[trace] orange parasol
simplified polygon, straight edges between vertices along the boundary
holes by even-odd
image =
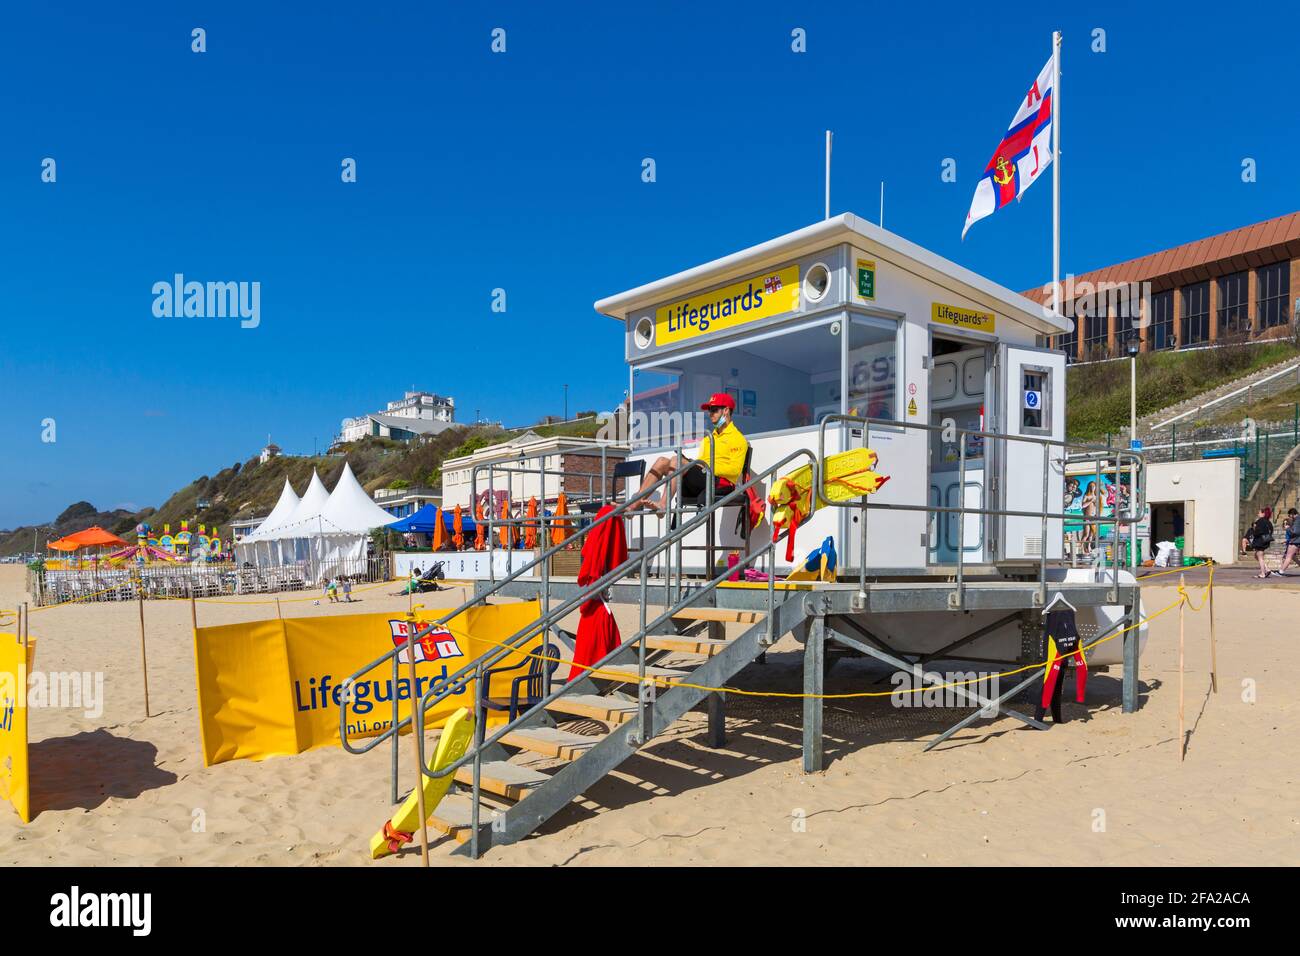
[[[74,551],[81,547],[98,546],[118,546],[125,547],[127,542],[97,525],[66,536],[56,541],[48,543],[48,547],[63,551]]]
[[[475,503],[475,520],[476,526],[474,546],[476,550],[484,550],[485,546],[485,534],[484,515],[482,502]]]
[[[552,537],[552,545],[560,545],[565,541],[568,535],[567,521],[556,520],[553,524]],[[567,514],[567,494],[560,493],[557,500],[555,511],[557,518]]]
[[[462,507],[458,504],[454,507],[453,518],[453,540],[457,550],[463,550],[464,542]]]
[[[432,550],[436,552],[442,549],[445,543],[444,514],[443,509],[435,509],[435,525],[432,537]]]
[[[525,539],[525,547],[530,550],[536,548],[537,542],[537,524],[536,520],[538,513],[537,498],[531,495],[527,506],[526,517],[531,520],[526,524]]]
[[[499,530],[499,536],[502,548],[509,548],[511,544],[511,527],[504,523]],[[504,499],[502,501],[499,518],[503,521],[509,521],[509,501]]]

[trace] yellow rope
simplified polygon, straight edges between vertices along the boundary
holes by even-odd
[[[709,692],[718,692],[753,697],[836,700],[858,698],[887,697],[903,693],[919,693],[985,682],[994,678],[1000,679],[1043,668],[1044,662],[1039,662],[999,673],[984,675],[974,679],[924,685],[916,688],[871,692],[856,692],[832,694],[809,694],[803,693],[747,690],[728,686],[710,686],[646,675],[644,682],[663,688],[684,687]],[[567,663],[594,676],[626,683],[642,683],[640,675],[629,677],[626,673],[609,671],[533,651],[523,653],[525,657],[550,662]],[[1192,605],[1185,591],[1181,587],[1179,598],[1160,610],[1112,634],[1083,646],[1080,650],[1085,651],[1117,638],[1157,618],[1184,603],[1196,610],[1201,609]],[[511,648],[508,644],[472,635],[446,625],[440,625],[453,634],[504,648]],[[1204,587],[1206,594],[1212,584],[1212,578]]]
[[[987,674],[977,678],[885,691],[824,694],[748,690],[729,686],[712,686],[668,679],[647,675],[644,679],[621,672],[613,672],[533,651],[524,651],[501,642],[478,636],[444,624],[443,628],[454,635],[522,653],[524,657],[560,664],[566,663],[593,676],[625,683],[647,683],[665,689],[679,687],[751,697],[835,700],[862,698],[887,697],[902,693],[919,693],[969,685],[1013,676],[1043,667],[1043,663],[1039,662],[993,674]],[[1082,646],[1079,650],[1086,651],[1117,638],[1156,619],[1184,603],[1195,612],[1205,608],[1205,599],[1213,583],[1213,565],[1211,561],[1209,579],[1204,587],[1200,606],[1193,604],[1184,586],[1178,586],[1178,598],[1165,607],[1114,633]],[[223,602],[217,603],[238,603],[257,604],[274,602]],[[392,582],[380,582],[367,587],[378,587]],[[426,626],[427,622],[417,622],[417,626]]]

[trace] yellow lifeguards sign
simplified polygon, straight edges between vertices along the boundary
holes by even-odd
[[[759,319],[793,311],[799,307],[799,266],[793,265],[759,274],[711,291],[691,296],[656,309],[656,344],[665,345],[720,331]]]
[[[959,328],[993,334],[995,327],[995,317],[993,313],[938,303],[932,303],[932,322],[950,325]]]

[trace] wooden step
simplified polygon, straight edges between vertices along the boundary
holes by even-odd
[[[689,608],[682,609],[672,617],[677,620],[708,621],[749,624],[756,623],[763,619],[763,613],[759,611],[741,610],[709,607]]]
[[[651,649],[706,656],[710,657],[720,652],[730,645],[731,641],[681,636],[652,636],[647,638],[647,647]]]
[[[607,696],[580,694],[567,694],[558,698],[547,705],[547,710],[572,716],[595,720],[606,723],[620,723],[629,719],[638,712],[638,703]]]
[[[601,736],[585,736],[553,728],[541,727],[533,727],[514,731],[504,735],[500,740],[502,744],[540,754],[544,756],[567,761],[575,760],[602,740]]]
[[[450,836],[460,843],[467,843],[471,837],[472,825],[472,797],[463,795],[448,794],[440,802],[438,806],[428,819],[428,826],[431,831]],[[480,804],[480,826],[489,826],[493,817],[493,809]],[[417,831],[411,844],[418,853],[420,837]]]
[[[598,669],[590,675],[597,680],[615,680],[624,679],[633,682],[638,682],[640,675],[639,664],[623,664],[617,665],[607,664]],[[645,672],[646,677],[654,677],[667,682],[671,682],[688,676],[688,672],[674,669],[646,665]]]
[[[544,773],[503,761],[486,761],[481,765],[480,790],[518,802],[532,788],[548,781],[551,777]],[[473,764],[467,764],[456,771],[454,779],[459,783],[469,787],[473,786]]]

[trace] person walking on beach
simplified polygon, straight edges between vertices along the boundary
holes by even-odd
[[[1285,547],[1283,559],[1279,568],[1275,573],[1281,576],[1290,576],[1286,570],[1296,561],[1297,553],[1300,548],[1300,515],[1295,507],[1288,509],[1286,522],[1284,526],[1285,536]]]
[[[683,498],[694,501],[703,496],[709,479],[706,474],[711,458],[714,476],[736,485],[740,485],[749,444],[734,422],[735,401],[728,393],[714,393],[700,408],[708,413],[713,431],[701,439],[698,453],[691,459],[695,464],[680,475]],[[632,506],[664,511],[671,500],[678,477],[669,481],[663,493],[655,500],[647,491],[652,485],[684,464],[676,455],[659,457],[648,470]]]
[[[334,578],[330,578],[327,583],[326,590],[327,595],[331,603],[338,603],[337,580]]]
[[[1257,559],[1260,573],[1256,577],[1260,579],[1266,579],[1270,574],[1264,555],[1273,542],[1274,528],[1271,520],[1271,508],[1266,506],[1260,509],[1256,520],[1247,532],[1244,541],[1249,550],[1253,551]]]
[[[350,577],[344,577],[342,584],[344,599],[347,603],[352,603],[353,601],[351,594],[353,585]]]

